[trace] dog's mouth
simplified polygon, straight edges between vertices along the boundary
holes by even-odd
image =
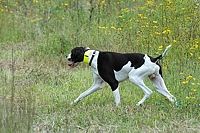
[[[67,66],[74,67],[74,65],[75,63],[71,61],[67,64],[69,65]]]

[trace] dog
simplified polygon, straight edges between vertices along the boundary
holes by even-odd
[[[169,45],[162,54],[155,58],[152,57],[146,54],[136,53],[127,53],[105,52],[94,50],[89,49],[91,48],[85,47],[76,47],[71,50],[71,54],[68,54],[66,57],[69,62],[68,66],[73,67],[77,66],[78,63],[83,62],[91,67],[93,74],[94,82],[92,86],[87,90],[78,96],[78,98],[71,103],[72,105],[77,103],[84,98],[89,95],[98,90],[103,88],[105,82],[109,84],[112,90],[114,97],[115,102],[118,107],[120,104],[120,100],[119,83],[129,78],[130,81],[137,86],[143,90],[144,96],[135,106],[139,106],[143,104],[146,99],[148,99],[152,92],[149,88],[145,85],[143,80],[148,76],[151,81],[155,89],[160,93],[169,99],[169,101],[174,102],[176,101],[176,98],[167,90],[166,86],[162,77],[162,71],[161,66],[157,62],[162,59],[166,54],[171,45]]]

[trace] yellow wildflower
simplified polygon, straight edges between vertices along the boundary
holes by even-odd
[[[157,22],[158,21],[154,21],[152,22],[156,24]]]
[[[117,28],[117,30],[122,30],[122,28]]]
[[[160,33],[159,32],[155,32],[156,35],[160,35]]]
[[[192,90],[195,92],[198,90],[194,89]]]
[[[38,3],[38,0],[33,0],[33,3]]]
[[[138,14],[138,17],[142,18],[142,14]]]
[[[184,85],[188,84],[188,81],[183,81],[182,84],[184,84]]]
[[[158,50],[162,50],[163,46],[162,45],[158,47]]]
[[[111,29],[117,29],[113,26],[111,26]]]
[[[192,79],[193,78],[192,75],[188,75],[190,76],[186,77],[186,80]]]
[[[158,26],[153,26],[153,28],[158,28]]]

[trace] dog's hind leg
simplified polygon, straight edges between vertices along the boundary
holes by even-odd
[[[160,93],[165,96],[170,100],[168,101],[175,102],[176,100],[176,98],[171,94],[170,93],[167,89],[163,79],[160,74],[153,74],[155,75],[151,78],[150,79],[153,84],[153,85],[159,93]]]
[[[78,103],[78,102],[87,96],[96,91],[102,88],[103,88],[104,82],[100,77],[94,74],[93,73],[94,78],[94,82],[92,86],[87,90],[81,94],[80,94],[78,98],[71,103],[71,105]]]
[[[140,106],[143,102],[144,103],[145,100],[149,98],[152,93],[152,91],[145,85],[143,81],[146,76],[146,72],[145,74],[146,70],[143,68],[139,69],[133,69],[129,74],[129,78],[131,82],[141,88],[144,94],[144,96],[136,105],[136,106]]]
[[[136,85],[141,88],[144,94],[144,96],[136,105],[136,106],[140,106],[143,102],[144,103],[145,100],[149,98],[152,93],[152,91],[144,84],[143,80],[138,77],[132,76],[128,78],[130,79],[130,81]]]

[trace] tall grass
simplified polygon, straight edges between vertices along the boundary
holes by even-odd
[[[60,0],[54,1],[50,0],[42,1],[38,0],[26,1],[22,1],[0,0],[0,100],[0,132],[199,132],[200,108],[200,81],[199,70],[200,64],[199,40],[200,33],[199,19],[200,13],[199,6],[199,2],[195,0],[184,1],[166,0],[132,0],[123,0],[118,1],[112,0]],[[91,86],[93,81],[90,69],[86,65],[81,65],[73,69],[69,69],[65,57],[71,50],[74,46],[88,46],[95,49],[122,52],[140,52],[155,56],[161,53],[171,43],[172,47],[165,58],[160,63],[163,67],[164,78],[168,88],[173,95],[177,97],[178,103],[176,107],[156,92],[146,101],[142,107],[135,107],[135,104],[142,98],[143,94],[141,90],[127,81],[120,84],[121,102],[121,108],[116,108],[110,87],[107,85],[101,90],[89,96],[74,107],[69,104],[81,93]],[[147,79],[146,84],[154,91],[151,84]]]

